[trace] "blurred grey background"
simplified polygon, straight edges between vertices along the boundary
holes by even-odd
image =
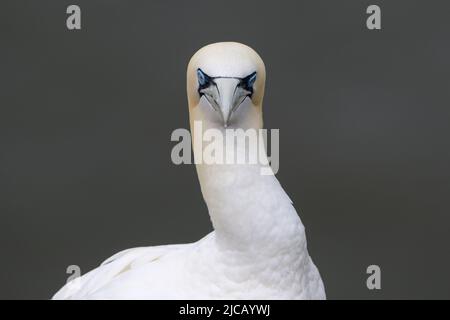
[[[196,241],[212,229],[193,166],[172,164],[170,134],[175,128],[188,127],[188,113],[185,89],[185,71],[190,55],[207,43],[231,40],[248,44],[260,53],[268,69],[264,109],[266,128],[280,128],[280,180],[299,211],[307,231],[309,250],[322,275],[329,299],[450,298],[450,166],[450,89],[449,2],[440,1],[242,1],[130,1],[120,0],[34,1],[10,0],[0,4],[0,299],[49,299],[65,282],[67,265],[78,264],[85,273],[116,252],[131,247]],[[366,7],[372,3],[382,7],[382,31],[369,31],[366,27]],[[67,5],[78,4],[82,11],[82,31],[66,30]],[[368,291],[366,268],[373,263],[382,267],[381,290]]]

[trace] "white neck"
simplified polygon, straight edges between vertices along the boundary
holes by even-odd
[[[197,170],[203,196],[209,211],[219,244],[235,249],[247,248],[251,249],[258,245],[258,252],[271,251],[279,251],[282,246],[290,247],[294,241],[301,246],[304,241],[303,227],[299,218],[288,197],[274,175],[261,175],[262,164],[197,164]],[[193,122],[201,119],[204,130],[211,128],[226,130],[207,119],[201,118],[201,107],[198,111],[191,111],[191,131]],[[253,117],[254,121],[246,121],[246,125],[238,125],[242,129],[255,128],[254,124],[259,127],[263,120]],[[245,148],[235,146],[234,153],[238,155],[248,152]],[[198,133],[192,132],[195,140]]]

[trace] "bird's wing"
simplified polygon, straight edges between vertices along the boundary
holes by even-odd
[[[107,285],[119,275],[124,273],[143,264],[150,263],[159,259],[168,253],[189,245],[170,245],[150,247],[142,247],[124,250],[114,255],[106,260],[97,268],[80,277],[69,282],[52,297],[57,300],[64,299],[82,299]]]

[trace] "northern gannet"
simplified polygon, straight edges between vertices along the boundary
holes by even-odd
[[[274,175],[261,175],[259,164],[196,164],[202,193],[215,230],[195,243],[176,245],[134,248],[117,253],[95,269],[67,284],[54,295],[53,299],[325,299],[324,286],[318,270],[308,254],[304,227],[292,203]],[[201,121],[206,129],[262,129],[262,108],[265,80],[265,66],[259,55],[248,46],[233,41],[207,45],[196,52],[190,61],[187,70],[187,90],[191,131],[194,121]],[[238,148],[236,152],[247,152]]]

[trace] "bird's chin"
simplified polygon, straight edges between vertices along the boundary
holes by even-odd
[[[214,123],[214,128],[215,128],[221,131],[224,131],[228,129],[233,129],[234,127],[232,123],[228,123],[226,124],[222,121],[217,121],[215,122]]]
[[[228,129],[232,130],[233,129],[237,129],[238,127],[236,121],[234,119],[230,119],[226,122],[222,121],[217,124],[219,126],[223,129],[225,130]]]

